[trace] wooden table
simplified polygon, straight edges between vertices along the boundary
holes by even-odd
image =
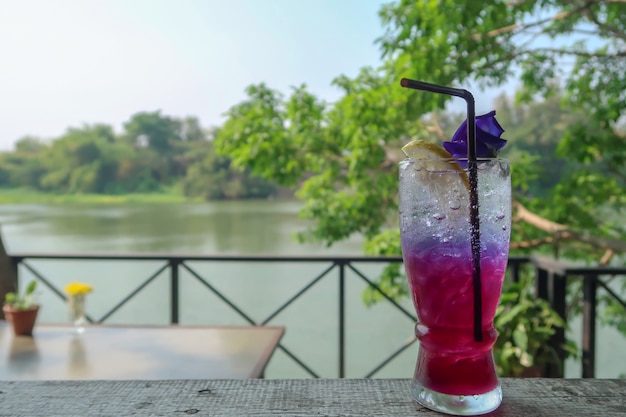
[[[14,382],[0,381],[0,416],[113,416],[146,415],[179,417],[187,415],[212,416],[396,416],[442,417],[442,415],[423,408],[412,400],[409,393],[410,381],[402,379],[387,379],[267,380],[252,379],[248,380],[179,380],[157,381],[20,381]],[[609,417],[626,415],[626,380],[572,379],[502,379],[504,400],[500,408],[488,416],[531,417],[539,416],[562,417]]]
[[[284,327],[257,326],[208,327],[204,326],[129,326],[97,325],[88,326],[83,334],[75,334],[70,326],[37,324],[32,337],[15,337],[6,322],[0,320],[0,380],[64,380],[97,379],[103,380],[138,379],[142,380],[175,379],[257,378],[262,376],[264,369],[284,332]],[[0,403],[0,416],[3,408]]]

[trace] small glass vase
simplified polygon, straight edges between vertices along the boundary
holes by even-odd
[[[85,325],[87,322],[85,314],[85,294],[77,294],[68,296],[68,309],[69,319],[73,324],[73,331],[76,333],[83,333],[85,330]]]

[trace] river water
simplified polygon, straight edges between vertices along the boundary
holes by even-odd
[[[190,204],[58,205],[0,205],[0,223],[6,249],[10,253],[153,253],[199,255],[234,254],[266,254],[271,255],[300,254],[361,255],[362,240],[357,237],[329,248],[318,245],[296,243],[293,234],[306,228],[306,223],[298,218],[299,203],[291,201],[234,201]],[[329,266],[329,264],[215,263],[190,262],[189,266],[201,275],[256,321],[264,320],[281,304]],[[338,311],[337,273],[333,272],[267,324],[287,326],[282,344],[322,377],[337,377]],[[347,272],[346,373],[348,377],[362,377],[411,336],[414,324],[386,302],[366,308],[360,298],[366,284],[352,272]],[[28,261],[32,266],[60,287],[73,280],[91,283],[96,288],[88,297],[87,311],[92,317],[99,318],[163,265],[158,262],[124,262]],[[180,273],[180,322],[184,324],[246,324],[246,322],[187,272]],[[166,270],[128,303],[108,319],[108,323],[167,324],[169,319],[169,274]],[[621,354],[626,344],[623,337],[613,330],[601,328],[598,336],[597,373],[598,377],[616,377],[625,371]],[[308,376],[285,353],[277,350],[266,371],[267,378],[298,378]],[[61,322],[67,320],[64,302],[40,285],[41,322]],[[413,344],[375,376],[407,378],[412,375],[417,348]],[[381,266],[357,263],[358,268],[371,278],[375,277]],[[581,375],[579,362],[569,361],[565,375],[575,377]],[[23,267],[20,271],[23,283],[33,276]],[[579,338],[579,322],[573,322],[574,337]],[[405,300],[402,305],[413,312],[409,301]]]

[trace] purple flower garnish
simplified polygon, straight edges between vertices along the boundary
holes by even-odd
[[[496,157],[499,151],[506,145],[507,141],[500,138],[504,130],[495,118],[495,110],[483,115],[476,116],[476,152],[477,158],[487,158]],[[454,134],[451,141],[443,142],[443,146],[455,159],[465,159],[468,157],[467,142],[467,119],[459,127]]]

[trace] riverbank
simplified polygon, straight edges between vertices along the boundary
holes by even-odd
[[[113,204],[136,203],[186,203],[201,202],[204,200],[197,198],[193,199],[185,196],[173,189],[166,190],[159,193],[141,193],[114,195],[92,194],[62,194],[46,193],[29,189],[0,189],[0,204]]]

